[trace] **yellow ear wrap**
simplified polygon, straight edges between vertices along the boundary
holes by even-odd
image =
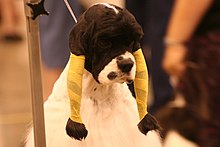
[[[139,115],[140,120],[142,120],[147,113],[147,106],[148,88],[148,72],[146,64],[145,59],[144,57],[141,49],[139,49],[132,54],[134,55],[136,62],[136,74],[134,82],[134,89],[135,91],[137,104]]]
[[[84,70],[85,57],[83,55],[79,56],[77,56],[73,54],[71,54],[70,57],[70,64],[67,76],[67,81],[68,93],[70,100],[70,106],[71,112],[70,119],[75,122],[82,123],[82,120],[80,114],[80,108],[82,92],[82,77]]]
[[[140,121],[138,125],[139,131],[146,135],[148,131],[152,130],[156,130],[159,131],[160,129],[160,127],[158,123],[154,117],[147,112],[147,106],[148,88],[148,72],[147,67],[144,56],[141,49],[139,49],[133,53],[134,57],[136,61],[136,73],[134,83],[134,88],[136,96],[136,99],[138,110]]]
[[[70,63],[68,72],[67,77],[67,83],[68,93],[70,100],[70,107],[71,111],[70,118],[67,123],[66,127],[66,131],[69,136],[74,138],[78,140],[80,140],[86,137],[87,135],[87,131],[84,125],[80,114],[80,110],[82,93],[82,78],[84,70],[85,58],[85,56],[83,55],[77,56],[71,53],[70,58]]]

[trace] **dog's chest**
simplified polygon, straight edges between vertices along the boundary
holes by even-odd
[[[103,85],[99,84],[95,81],[91,75],[91,74],[86,71],[83,76],[83,85],[82,98],[85,99],[89,99],[93,101],[95,105],[103,105],[107,104],[109,105],[113,105],[119,101],[126,101],[126,99],[130,99],[132,96],[130,91],[125,83],[123,84],[116,83],[109,85]]]

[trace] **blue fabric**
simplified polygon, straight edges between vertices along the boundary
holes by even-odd
[[[127,0],[126,2],[126,6],[128,10],[134,14],[137,20],[143,28],[144,32],[144,36],[142,40],[142,45],[143,47],[147,47],[151,52],[151,56],[149,60],[147,56],[144,57],[148,60],[148,66],[150,74],[152,77],[153,86],[154,94],[154,102],[152,106],[150,107],[149,112],[152,113],[156,112],[159,108],[165,105],[171,98],[173,94],[173,90],[169,82],[169,78],[168,76],[162,68],[161,66],[164,49],[163,39],[166,31],[167,25],[172,8],[173,4],[173,0],[140,0],[136,1],[132,0]],[[147,49],[143,48],[144,52],[145,56],[148,53]]]
[[[74,21],[65,4],[63,0],[46,0],[45,3],[45,9],[49,12],[49,16],[41,16],[39,21],[40,25],[40,41],[42,57],[43,62],[47,67],[52,68],[61,68],[65,67],[69,57],[69,52],[68,40],[70,31],[74,24]],[[69,0],[70,3],[74,12],[78,17],[76,18],[78,18],[81,11],[81,7],[77,0]]]

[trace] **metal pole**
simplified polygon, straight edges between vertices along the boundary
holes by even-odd
[[[27,28],[28,48],[29,55],[30,73],[31,81],[32,101],[32,111],[33,117],[34,137],[35,147],[46,147],[45,132],[44,118],[43,101],[42,87],[41,74],[41,69],[40,64],[41,66],[40,57],[39,32],[38,19],[37,17],[33,18],[33,10],[31,10],[31,8],[27,6],[27,3],[32,4],[38,3],[38,0],[24,0],[24,4],[26,19]]]

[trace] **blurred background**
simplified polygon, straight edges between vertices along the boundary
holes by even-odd
[[[22,0],[13,0],[9,6],[2,1],[4,0],[0,0],[0,64],[0,82],[1,80],[0,89],[0,147],[18,147],[21,143],[22,138],[24,137],[25,131],[28,125],[32,121],[31,104],[30,75],[28,53],[26,33],[26,25],[24,13],[23,2]],[[1,15],[6,15],[8,19],[3,22],[3,16]],[[12,13],[10,12],[8,13],[7,11],[13,11]]]
[[[70,3],[77,17],[92,4],[99,2],[106,2],[115,4],[126,8],[135,15],[137,20],[143,28],[145,34],[142,40],[142,48],[148,64],[150,78],[151,80],[149,97],[150,101],[149,111],[157,118],[163,129],[164,143],[164,147],[220,147],[220,117],[219,113],[220,97],[220,33],[220,0],[140,0],[136,1],[132,0],[93,0],[89,1],[85,0],[71,0]],[[31,105],[31,98],[30,77],[25,18],[24,9],[24,4],[22,0],[0,0],[0,105],[0,147],[18,147],[22,145],[28,127],[32,120]],[[68,41],[68,35],[74,23],[72,18],[62,0],[45,0],[45,8],[50,12],[50,16],[41,16],[39,20],[39,26],[42,68],[43,96],[44,101],[50,95],[53,85],[66,65],[69,56]]]

